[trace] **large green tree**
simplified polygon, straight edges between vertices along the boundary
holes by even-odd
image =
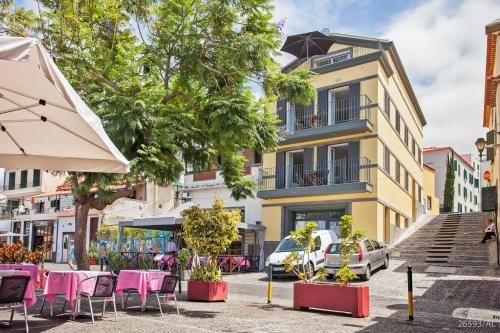
[[[454,186],[455,180],[455,170],[454,163],[455,165],[454,159],[452,154],[447,158],[446,169],[446,175],[444,193],[444,197],[443,204],[444,212],[448,213],[453,211],[453,206],[455,190]]]
[[[281,41],[280,24],[273,21],[271,0],[237,0],[231,1],[177,0],[167,1],[141,0],[39,0],[36,12],[14,7],[10,0],[0,0],[0,33],[18,36],[34,36],[40,39],[70,82],[102,120],[108,134],[116,145],[131,162],[131,173],[124,175],[70,172],[76,208],[76,256],[79,269],[88,269],[85,244],[87,216],[90,208],[102,209],[119,198],[132,195],[134,186],[139,181],[149,180],[161,185],[172,183],[183,173],[185,164],[196,170],[205,170],[215,165],[223,171],[224,180],[237,200],[251,195],[256,185],[243,174],[244,156],[240,153],[246,149],[265,151],[274,148],[278,140],[277,118],[267,111],[267,104],[283,96],[296,103],[308,103],[315,95],[309,72],[299,71],[287,74],[282,73],[275,59]],[[256,97],[251,88],[263,91],[262,97]],[[123,185],[116,190],[116,183]]]

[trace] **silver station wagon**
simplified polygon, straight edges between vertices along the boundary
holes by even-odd
[[[389,252],[387,246],[381,242],[368,238],[362,238],[358,244],[358,248],[355,254],[351,255],[350,258],[349,266],[362,280],[367,281],[370,279],[372,271],[378,268],[386,269],[389,265]],[[335,275],[342,265],[341,245],[339,241],[338,243],[333,243],[325,250],[325,259],[324,268],[327,274],[332,276]]]

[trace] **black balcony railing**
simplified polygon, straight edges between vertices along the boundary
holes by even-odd
[[[267,168],[262,170],[259,179],[259,189],[263,190],[300,187],[330,185],[363,182],[370,183],[370,160],[364,156],[359,158],[341,159],[329,162],[320,162],[315,166],[303,164],[289,165],[282,168]]]
[[[293,125],[293,131],[319,127],[352,121],[356,120],[365,119],[371,122],[371,100],[365,95],[343,98],[334,100],[328,103],[320,103],[316,105],[311,105],[307,106],[297,105],[293,106],[292,117],[294,122]],[[287,128],[290,129],[291,125]]]
[[[23,182],[16,184],[13,183],[5,184],[2,186],[3,191],[14,190],[28,188],[36,187],[40,186],[40,182],[39,181],[37,182]]]

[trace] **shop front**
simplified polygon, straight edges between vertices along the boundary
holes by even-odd
[[[44,261],[52,261],[52,247],[53,243],[54,221],[52,220],[45,221],[33,221],[32,238],[32,250],[38,250],[43,252]]]
[[[348,213],[348,206],[340,207],[327,207],[329,206],[322,207],[321,206],[308,208],[302,207],[288,207],[285,209],[286,213],[284,222],[282,238],[286,237],[292,231],[303,229],[305,228],[308,222],[313,222],[317,224],[317,230],[333,230],[338,237],[340,236],[339,227],[339,223],[342,216]]]

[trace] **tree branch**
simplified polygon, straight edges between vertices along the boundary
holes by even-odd
[[[102,210],[107,206],[119,199],[122,198],[128,197],[134,194],[134,190],[132,187],[128,187],[120,190],[112,194],[109,199],[104,202],[94,199],[92,199],[90,203],[90,207],[98,210]]]

